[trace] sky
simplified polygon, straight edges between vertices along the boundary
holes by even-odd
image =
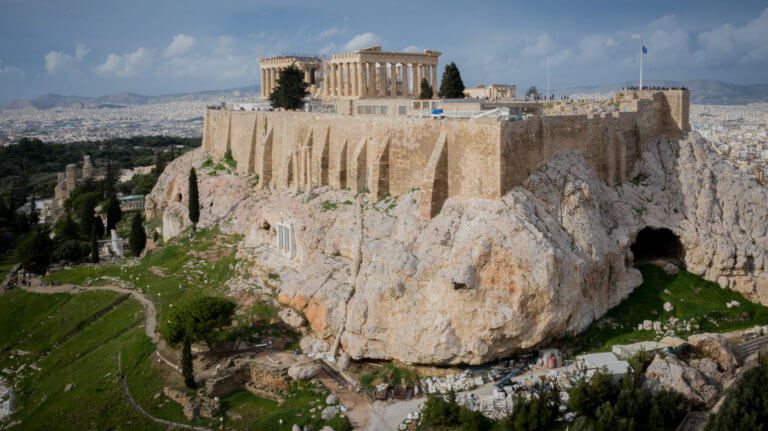
[[[739,84],[768,82],[768,2],[762,1],[575,1],[410,1],[186,0],[87,1],[83,0],[0,0],[0,102],[52,93],[68,95],[96,96],[125,92],[153,95],[259,85],[258,57],[280,54],[335,54],[380,44],[387,51],[440,50],[440,70],[451,61],[457,63],[466,87],[482,83],[515,83],[519,88],[546,87],[546,63],[549,58],[551,89],[610,84],[638,79],[641,41],[649,50],[644,59],[644,80],[714,79]]]

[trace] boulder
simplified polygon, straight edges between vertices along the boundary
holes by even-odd
[[[307,354],[311,353],[316,354],[328,352],[330,350],[330,346],[325,342],[316,338],[309,336],[304,336],[300,341],[300,347],[301,351]]]
[[[327,396],[325,401],[327,405],[334,405],[338,403],[339,401],[338,397],[336,395],[332,394],[331,394]]]
[[[294,310],[290,308],[283,308],[278,312],[278,316],[288,325],[294,328],[299,328],[305,326],[306,322],[305,318]]]
[[[316,376],[321,370],[321,366],[317,363],[311,362],[312,363],[297,364],[290,367],[287,372],[290,377],[296,380],[308,380]]]
[[[336,416],[340,411],[340,410],[339,406],[334,405],[326,407],[322,410],[321,416],[323,420],[329,420]]]
[[[674,305],[670,302],[665,302],[663,305],[663,309],[667,312],[672,312],[674,309]]]
[[[722,334],[706,333],[701,334],[695,334],[688,337],[688,342],[705,355],[710,357],[716,361],[726,372],[731,373],[741,364],[732,349],[731,343]]]
[[[711,408],[717,401],[719,397],[718,388],[712,384],[705,374],[673,356],[662,357],[661,355],[656,355],[646,371],[643,386],[656,393],[664,389],[677,391],[687,400],[696,405]]]
[[[341,352],[343,353],[339,356],[336,364],[337,368],[341,369],[342,370],[346,369],[349,365],[350,364],[350,360],[349,355],[345,352]]]

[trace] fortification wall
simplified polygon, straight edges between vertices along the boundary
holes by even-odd
[[[311,185],[330,185],[337,188],[350,188],[354,193],[369,189],[372,201],[380,199],[388,193],[395,195],[404,194],[414,187],[428,189],[443,200],[451,195],[469,195],[487,198],[500,197],[499,146],[499,123],[495,120],[462,121],[458,120],[441,121],[407,117],[353,117],[339,115],[283,112],[208,110],[206,114],[203,147],[218,160],[230,150],[240,172],[259,174],[261,188],[268,184],[280,188],[296,188]]]
[[[523,182],[532,171],[558,153],[570,150],[579,151],[604,182],[610,185],[626,181],[632,167],[640,155],[642,144],[664,134],[677,138],[688,130],[688,91],[659,92],[623,92],[615,100],[622,112],[594,115],[535,116],[522,121],[509,122],[493,119],[463,120],[437,120],[407,117],[373,117],[287,112],[207,110],[204,122],[203,147],[219,161],[230,150],[239,172],[259,175],[259,187],[294,188],[322,185],[349,189],[356,193],[367,189],[373,202],[388,194],[401,195],[414,188],[422,188],[420,214],[427,219],[438,213],[447,197],[457,195],[496,199]]]
[[[629,112],[599,115],[539,116],[523,121],[502,124],[501,151],[502,194],[520,184],[539,166],[545,163],[555,154],[570,150],[579,151],[584,157],[589,165],[603,181],[610,185],[626,181],[628,174],[641,152],[641,143],[653,136],[653,125],[637,112]]]

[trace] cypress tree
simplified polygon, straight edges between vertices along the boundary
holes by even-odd
[[[189,175],[189,199],[188,203],[189,213],[189,218],[193,225],[193,232],[196,232],[196,225],[199,220],[200,211],[197,179],[195,169],[191,167]]]
[[[191,389],[194,389],[196,385],[194,378],[193,364],[193,360],[191,350],[191,343],[188,337],[186,337],[183,342],[181,363],[182,369],[182,373],[184,380],[186,386]]]
[[[433,97],[433,89],[429,84],[429,83],[426,79],[422,79],[421,84],[421,89],[419,93],[419,99],[432,99]]]
[[[95,263],[99,263],[99,253],[98,246],[96,228],[94,224],[91,234],[91,245],[90,243],[91,250],[90,255],[91,253],[91,262]]]
[[[146,233],[143,226],[141,216],[139,212],[133,216],[132,222],[131,231],[129,239],[129,244],[132,252],[135,256],[139,256],[145,247],[146,241]]]
[[[304,73],[297,68],[295,64],[282,69],[275,88],[269,96],[269,100],[272,107],[277,108],[283,108],[293,110],[300,109],[304,104],[304,98],[309,94],[307,90],[309,84],[304,81]]]
[[[440,98],[463,98],[465,97],[463,92],[465,89],[459,70],[455,63],[452,62],[446,66],[443,75],[442,75],[440,88],[438,94]]]
[[[36,274],[44,275],[51,263],[52,259],[52,255],[53,241],[49,238],[47,230],[41,227],[37,227],[31,238],[27,239],[24,243],[21,244],[17,253],[22,267],[27,271]]]
[[[105,233],[109,233],[112,229],[116,229],[116,226],[122,217],[122,213],[119,202],[116,196],[112,194],[109,199],[107,205],[107,224]]]
[[[105,231],[105,227],[101,217],[97,216],[94,221],[94,226],[97,239],[98,238],[103,238]]]

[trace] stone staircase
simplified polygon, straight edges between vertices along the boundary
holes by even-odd
[[[768,345],[768,336],[763,336],[745,342],[737,345],[733,347],[734,353],[742,363],[749,355],[759,350],[764,346]]]

